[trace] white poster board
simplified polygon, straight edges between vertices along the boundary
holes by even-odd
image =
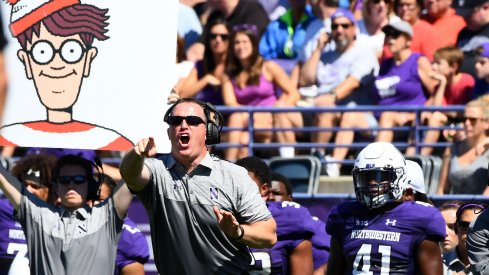
[[[125,150],[143,137],[154,136],[159,152],[169,152],[170,146],[162,116],[168,107],[166,102],[173,83],[171,74],[174,70],[176,54],[177,12],[177,0],[151,0],[142,2],[123,0],[9,0],[17,10],[12,16],[12,4],[1,1],[4,31],[9,42],[5,51],[9,85],[5,110],[2,123],[0,145],[11,145],[30,147]],[[86,45],[80,34],[68,35],[53,35],[42,22],[38,37],[35,33],[24,50],[11,27],[21,30],[32,21],[36,21],[41,13],[44,21],[52,13],[59,17],[59,7],[71,1],[70,6],[61,9],[81,7],[81,17],[85,11],[79,4],[90,5],[102,10],[107,9],[108,19],[86,20],[100,28],[100,22],[107,23],[105,27],[107,39],[94,38],[91,47]],[[72,25],[79,28],[82,21],[78,16]],[[51,20],[51,28],[59,24],[56,18]],[[102,15],[88,12],[91,18]],[[85,34],[84,28],[80,33]]]

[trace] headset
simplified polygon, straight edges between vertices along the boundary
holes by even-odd
[[[53,167],[52,177],[53,181],[57,184],[58,179],[61,168],[70,165],[76,165],[82,167],[84,170],[87,178],[88,184],[87,196],[86,201],[94,200],[98,200],[98,192],[100,184],[103,180],[103,176],[95,176],[98,175],[103,175],[103,171],[100,159],[96,157],[93,162],[82,157],[75,155],[69,154],[71,155],[65,155],[59,158],[54,168]],[[94,174],[94,170],[99,171]]]
[[[192,102],[197,104],[202,107],[206,118],[206,145],[220,144],[220,135],[224,122],[223,116],[221,114],[211,103],[207,102],[203,102],[199,100],[192,98],[183,98],[176,101],[166,112],[164,116],[164,122],[168,123],[168,118],[170,117],[173,110],[178,104],[186,102]]]

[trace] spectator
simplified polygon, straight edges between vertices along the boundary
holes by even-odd
[[[327,34],[322,35],[314,52],[301,69],[300,86],[307,86],[318,85],[318,94],[314,99],[314,105],[318,107],[331,107],[337,105],[345,105],[349,106],[360,105],[369,105],[374,103],[370,94],[374,86],[374,79],[378,72],[378,63],[374,53],[370,51],[365,51],[364,47],[355,41],[356,27],[355,20],[351,12],[339,9],[331,16],[332,24],[332,38],[336,45],[335,50],[323,50],[330,40]],[[330,112],[316,113],[315,125],[319,127],[332,127],[338,115]],[[314,134],[311,140],[316,143],[328,143],[333,134],[329,131],[322,131]],[[315,154],[324,162],[324,148],[315,148]],[[295,123],[301,126],[302,120]]]
[[[477,54],[477,49],[483,44],[489,42],[489,1],[485,0],[473,0],[471,1],[455,1],[464,17],[467,24],[460,32],[457,38],[457,45],[464,54],[464,60],[462,64],[461,71],[471,74],[474,77],[476,77],[475,66]]]
[[[455,253],[455,249],[458,244],[458,237],[455,231],[456,223],[456,213],[458,209],[463,203],[459,201],[449,201],[442,204],[439,209],[446,223],[446,231],[447,233],[444,242],[440,244],[442,255],[444,274],[448,274],[448,266],[451,264],[446,260],[453,258],[451,254]]]
[[[453,252],[444,255],[444,261],[448,263],[447,274],[452,274],[452,272],[458,274],[471,274],[471,268],[469,260],[467,242],[467,233],[469,229],[469,225],[477,218],[484,209],[482,205],[474,203],[469,202],[461,205],[458,209],[456,213],[456,220],[455,231],[457,234],[458,240],[458,244],[455,248]],[[480,272],[475,274],[481,274]]]
[[[5,196],[0,196],[0,274],[25,274],[26,271],[29,272],[29,268],[27,256],[27,246],[25,236],[20,224],[14,219],[14,209],[12,205]],[[26,190],[30,192],[40,200],[50,203],[54,201],[55,193],[52,184],[52,174],[51,172],[55,165],[56,158],[49,155],[30,155],[18,160],[12,170],[12,175],[22,183]]]
[[[424,8],[426,9],[426,13],[423,14],[421,18],[431,24],[437,33],[440,40],[440,47],[454,46],[456,45],[457,37],[459,33],[466,25],[466,24],[462,16],[457,15],[455,10],[451,7],[453,0],[424,0]]]
[[[423,0],[394,0],[394,7],[397,15],[403,20],[408,22],[412,26],[413,32],[412,40],[410,47],[413,52],[420,53],[427,57],[427,58],[432,61],[434,52],[441,47],[439,35],[435,29],[427,22],[420,19],[420,15],[423,8]],[[388,53],[383,56],[386,57],[390,57]]]
[[[475,70],[477,79],[476,80],[474,88],[471,96],[473,100],[481,96],[489,93],[489,42],[483,44],[476,50],[477,54],[475,65]]]
[[[194,67],[187,78],[179,94],[182,98],[191,97],[216,105],[223,105],[221,79],[225,69],[225,64],[228,48],[230,35],[230,31],[226,22],[221,20],[215,20],[205,27],[209,29],[204,30],[204,42],[205,46],[204,59],[197,61]]]
[[[208,6],[212,8],[212,12],[209,16],[205,25],[212,24],[216,20],[226,21],[232,29],[236,25],[255,25],[258,30],[259,38],[263,34],[269,22],[268,16],[263,7],[257,0],[208,0],[207,2]],[[204,45],[201,43],[195,43],[188,51],[189,60],[195,61],[203,59]]]
[[[454,142],[449,151],[443,162],[438,189],[438,194],[478,194],[489,195],[489,188],[487,185],[489,154],[488,146],[489,142],[488,129],[489,131],[489,95],[487,95],[471,101],[465,106],[464,116],[462,118],[466,139]]]
[[[191,98],[179,99],[165,114],[164,121],[169,124],[168,134],[171,142],[171,153],[156,157],[156,148],[153,138],[142,139],[124,157],[121,164],[121,174],[132,191],[135,192],[145,207],[150,220],[153,250],[157,269],[160,274],[240,274],[247,270],[251,257],[247,247],[271,247],[276,243],[275,222],[258,193],[256,185],[249,177],[244,169],[209,154],[206,145],[219,143],[220,128],[223,123],[220,113],[210,105]]]
[[[258,272],[264,270],[271,270],[270,274],[289,274],[294,275],[313,274],[313,268],[312,245],[311,239],[314,233],[313,219],[308,210],[298,204],[291,202],[284,203],[272,201],[273,195],[270,194],[270,181],[271,183],[270,169],[266,163],[261,159],[255,156],[250,156],[238,160],[236,164],[245,168],[250,176],[256,183],[260,191],[262,197],[267,203],[268,208],[277,223],[277,243],[269,249],[250,249],[255,260],[251,265],[251,273]],[[264,253],[267,258],[260,261]]]
[[[184,41],[184,54],[188,48],[194,43],[198,41],[200,36],[202,33],[202,26],[196,13],[193,8],[180,2],[178,4],[178,14],[177,19],[178,17],[177,30],[178,34]]]
[[[474,86],[474,80],[472,76],[466,73],[459,72],[463,59],[463,54],[457,47],[449,46],[437,50],[434,55],[433,70],[429,75],[440,82],[435,92],[433,102],[433,106],[464,105],[470,100],[471,93]],[[449,119],[454,119],[458,115],[454,112],[437,112],[431,113],[423,113],[424,117],[423,123],[427,123],[429,127],[441,127],[448,123]],[[423,143],[435,143],[439,140],[440,134],[439,130],[426,131]],[[422,147],[420,153],[422,155],[432,155],[433,147]],[[415,154],[414,148],[411,148],[405,153],[409,155]]]
[[[313,263],[314,271],[314,275],[322,275],[326,274],[328,258],[329,258],[330,242],[330,237],[325,230],[325,223],[314,215],[312,218],[315,230],[312,239],[311,237],[312,247]],[[284,202],[293,201],[292,187],[290,181],[284,176],[278,173],[271,172],[271,183],[269,200],[280,202]]]
[[[466,241],[466,245],[468,252],[468,256],[471,268],[472,274],[487,274],[488,270],[489,257],[489,248],[488,246],[489,234],[488,213],[487,208],[470,224],[469,228]]]
[[[123,228],[117,248],[117,252],[115,264],[115,275],[145,275],[144,264],[148,262],[149,258],[149,250],[146,239],[143,233],[137,228],[135,223],[130,218],[126,216],[124,220]],[[109,175],[103,174],[99,174],[95,176],[101,179],[101,183],[98,192],[98,202],[102,202],[113,194],[115,187],[116,189],[117,183]]]
[[[94,207],[89,207],[86,202],[95,199],[98,185],[93,176],[93,167],[92,163],[82,158],[70,155],[58,159],[52,175],[56,183],[57,193],[61,200],[62,207],[58,208],[36,198],[14,177],[7,172],[4,168],[0,166],[0,187],[9,199],[16,211],[16,218],[21,224],[27,240],[31,274],[51,274],[55,272],[63,274],[112,274],[115,266],[106,264],[115,262],[116,248],[122,228],[123,220],[132,198],[126,186],[122,185],[113,196]]]
[[[393,57],[382,62],[379,74],[375,82],[376,88],[376,92],[370,96],[378,100],[379,106],[406,105],[424,105],[434,90],[434,84],[429,75],[431,71],[431,64],[427,58],[417,53],[413,53],[409,46],[412,39],[413,32],[410,24],[405,21],[399,21],[388,25],[382,28],[386,35],[386,43],[393,54]],[[394,134],[392,130],[384,130],[377,132],[367,130],[373,127],[388,128],[408,124],[413,122],[415,117],[415,113],[388,111],[379,113],[362,113],[348,112],[343,115],[340,123],[340,127],[347,128],[357,127],[365,129],[363,134],[371,137],[375,137],[377,141],[382,141],[389,142],[393,140]],[[348,145],[354,140],[354,132],[350,130],[338,131],[335,141],[338,144]],[[337,146],[333,152],[333,160],[340,161],[344,160],[348,152],[348,147],[343,147]],[[339,175],[340,164],[335,162],[327,164],[329,174]]]
[[[238,28],[232,34],[226,62],[226,73],[223,77],[223,97],[225,105],[234,107],[241,106],[278,106],[283,107],[294,106],[300,97],[296,88],[292,85],[290,80],[283,70],[274,61],[264,61],[258,52],[258,40],[256,29],[246,27],[242,29]],[[289,116],[300,115],[296,113],[284,113],[256,112],[254,116],[254,128],[271,128],[273,125],[283,129],[292,120]],[[232,128],[244,128],[248,126],[248,113],[235,112],[230,115],[228,126]],[[236,131],[229,132],[228,142],[235,144],[248,144],[249,135],[247,131]],[[234,161],[248,155],[247,148],[228,148],[225,154],[227,160]],[[255,141],[267,143],[271,142],[274,133],[267,131],[255,132]],[[295,138],[292,131],[277,133],[279,142],[286,143]],[[275,86],[282,90],[280,97],[277,96]],[[294,147],[286,149],[291,151],[293,156]]]
[[[358,39],[361,43],[375,52],[378,59],[380,60],[382,56],[384,42],[385,40],[385,35],[382,28],[388,24],[399,21],[400,19],[392,13],[393,9],[392,0],[367,0],[363,2],[362,15],[363,13],[362,19],[358,21],[358,27],[360,35]]]
[[[289,0],[291,7],[288,11],[276,20],[269,23],[259,43],[259,53],[265,60],[282,59],[288,59],[292,60],[296,59],[305,42],[305,31],[311,21],[315,19],[310,9],[310,7],[306,6],[306,0]]]
[[[402,196],[406,183],[406,167],[405,160],[399,150],[389,143],[377,142],[370,144],[361,151],[356,160],[352,173],[357,200],[344,202],[334,207],[329,214],[326,230],[331,236],[331,249],[328,264],[328,274],[350,274],[356,271],[372,272],[373,274],[395,272],[401,274],[442,274],[442,262],[438,242],[443,240],[445,236],[445,223],[439,211],[429,204],[407,201],[402,203]],[[380,238],[374,236],[386,236]]]

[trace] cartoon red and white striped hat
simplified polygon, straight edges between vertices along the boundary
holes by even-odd
[[[11,16],[11,20],[10,29],[13,36],[16,37],[20,34],[34,25],[40,21],[47,16],[55,12],[72,5],[81,3],[80,0],[5,0],[12,5]]]

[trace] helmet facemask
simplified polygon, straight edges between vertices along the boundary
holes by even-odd
[[[396,201],[401,198],[403,190],[401,183],[404,177],[404,169],[400,167],[396,168],[389,166],[384,167],[368,168],[357,168],[352,171],[355,191],[357,199],[360,202],[370,209],[378,208],[391,201]]]

